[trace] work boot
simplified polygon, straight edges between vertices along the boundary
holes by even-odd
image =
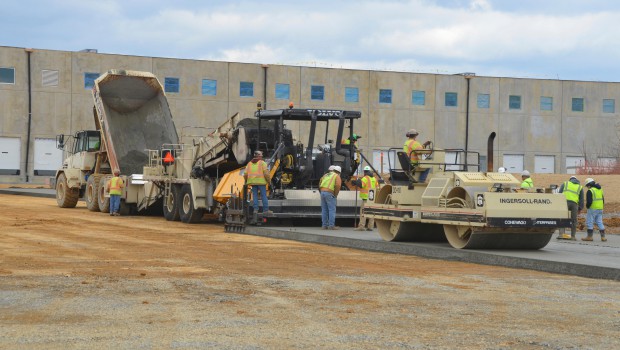
[[[368,231],[373,231],[373,228],[369,227],[365,229]]]
[[[582,238],[581,240],[584,241],[593,241],[593,229],[587,229],[587,237]]]
[[[359,226],[355,228],[354,231],[363,231],[366,229],[362,226]]]
[[[273,216],[274,213],[272,212],[274,211],[268,210],[262,214],[265,216],[268,216],[269,217]]]
[[[332,230],[338,230],[341,228],[338,226],[331,226],[327,229]]]
[[[328,230],[328,227],[326,226],[322,226],[322,230]]]
[[[602,242],[606,242],[607,240],[607,238],[605,236],[605,230],[599,230],[599,232],[601,236],[601,240]]]

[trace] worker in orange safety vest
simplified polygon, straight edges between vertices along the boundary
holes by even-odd
[[[120,216],[120,199],[122,194],[122,190],[125,186],[123,179],[120,176],[120,170],[115,168],[113,172],[115,176],[109,181],[107,185],[107,189],[110,195],[110,216]]]
[[[411,172],[414,172],[416,167],[418,167],[420,160],[421,155],[425,153],[427,154],[431,151],[423,149],[431,144],[431,140],[427,141],[423,144],[417,141],[417,137],[420,133],[415,129],[410,129],[406,134],[407,140],[403,146],[403,150],[409,157],[411,165]],[[416,182],[425,182],[428,175],[430,171],[430,167],[420,174],[419,180]]]
[[[247,165],[245,169],[244,176],[247,185],[251,185],[252,187],[254,213],[258,213],[259,209],[258,200],[260,191],[263,210],[263,215],[271,215],[274,213],[269,210],[269,205],[267,195],[266,186],[270,181],[270,176],[268,166],[262,159],[263,155],[262,151],[254,151],[254,158]]]
[[[359,224],[357,228],[354,229],[357,231],[363,231],[365,230],[372,231],[374,227],[374,218],[369,218],[365,217],[364,212],[364,208],[369,200],[374,202],[376,187],[377,189],[377,180],[373,175],[372,170],[370,166],[364,166],[364,176],[354,181],[353,180],[353,184],[360,188],[359,195],[362,200],[361,211],[361,216]],[[366,229],[366,223],[368,220],[368,226]]]

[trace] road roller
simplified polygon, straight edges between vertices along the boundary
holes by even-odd
[[[557,229],[570,227],[570,216],[564,194],[554,193],[553,188],[533,188],[526,190],[519,189],[521,182],[509,173],[473,171],[480,168],[478,153],[454,149],[448,150],[430,149],[415,168],[411,168],[408,155],[396,148],[389,153],[400,161],[400,168],[393,168],[390,160],[390,184],[382,187],[375,197],[374,203],[367,204],[363,210],[363,215],[374,218],[380,235],[385,241],[411,241],[415,242],[446,241],[453,247],[459,249],[540,249],[546,246]],[[425,181],[420,181],[420,175],[424,172],[430,173]],[[487,169],[493,169],[491,160]]]

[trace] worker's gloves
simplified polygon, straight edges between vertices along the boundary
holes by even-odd
[[[430,139],[429,141],[427,141],[422,145],[425,147],[429,146],[431,143]]]

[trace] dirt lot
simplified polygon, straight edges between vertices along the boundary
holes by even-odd
[[[87,211],[82,202],[76,209],[59,209],[53,199],[0,195],[0,349],[156,348],[288,349],[292,348],[355,349],[458,349],[620,349],[620,288],[617,282],[377,253],[236,234],[226,234],[219,224],[187,225],[154,217],[116,217]]]

